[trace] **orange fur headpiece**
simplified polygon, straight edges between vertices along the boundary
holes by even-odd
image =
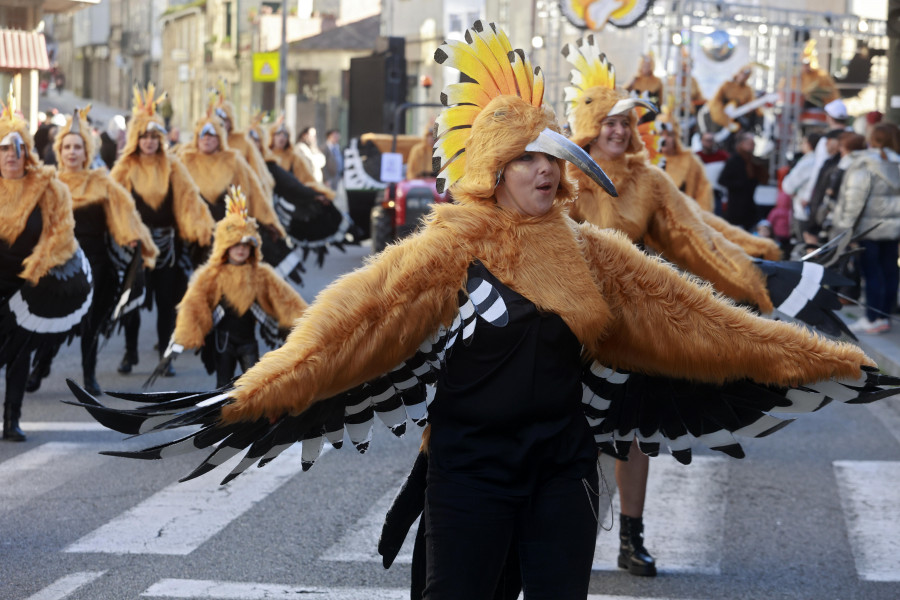
[[[447,41],[435,51],[435,59],[439,64],[458,69],[464,76],[462,81],[446,86],[440,97],[446,107],[437,118],[435,125],[434,162],[439,173],[438,190],[451,188],[455,199],[462,201],[492,199],[501,169],[509,162],[522,154],[530,143],[534,142],[546,128],[559,133],[559,126],[551,109],[542,105],[544,86],[543,75],[539,67],[533,68],[528,56],[521,50],[513,50],[505,33],[494,25],[477,21],[465,34],[465,41]],[[563,177],[556,197],[558,201],[570,198],[573,192],[572,184]]]
[[[266,116],[266,112],[262,111],[257,111],[251,118],[247,133],[258,145],[258,148],[265,161],[272,160],[270,148],[271,144],[267,128],[263,122]]]
[[[226,215],[216,226],[213,245],[209,260],[209,264],[217,264],[227,262],[228,249],[237,244],[244,243],[249,244],[253,249],[249,260],[255,265],[259,259],[259,252],[262,242],[258,232],[258,226],[256,220],[248,215],[247,200],[240,187],[231,186],[226,197]]]
[[[85,158],[81,168],[87,168],[91,162],[94,155],[94,145],[93,136],[91,135],[87,117],[91,109],[90,104],[84,108],[75,110],[72,117],[67,118],[67,123],[61,129],[54,139],[53,147],[58,159],[61,157],[63,138],[67,135],[71,134],[78,135],[82,138],[85,152]],[[66,169],[60,159],[58,167],[62,170]]]
[[[18,111],[15,97],[10,90],[6,106],[0,101],[0,141],[4,140],[8,136],[17,134],[23,147],[21,149],[25,157],[25,169],[28,170],[40,167],[41,164],[39,159],[33,151],[34,143],[26,122]]]
[[[220,118],[227,118],[230,122],[232,129],[236,128],[237,124],[236,117],[236,110],[232,102],[228,99],[227,88],[227,80],[221,79],[217,82],[216,89],[217,98],[216,107],[216,111]]]
[[[151,83],[143,91],[136,85],[133,89],[133,96],[132,115],[127,130],[126,143],[122,152],[123,157],[138,152],[138,142],[140,137],[149,131],[159,134],[161,144],[157,152],[164,152],[164,139],[166,134],[165,123],[157,108],[166,96],[165,92],[157,96],[155,85]]]
[[[206,132],[213,131],[218,138],[219,142],[219,151],[228,148],[227,141],[227,135],[223,126],[221,116],[216,112],[221,109],[218,104],[218,99],[219,95],[215,92],[211,92],[208,99],[207,108],[205,113],[195,124],[193,139],[188,143],[194,147],[198,147],[197,144],[201,136]]]
[[[644,149],[637,128],[638,117],[633,109],[637,106],[648,107],[646,102],[640,99],[629,97],[626,92],[616,89],[615,69],[597,46],[593,35],[589,35],[574,44],[566,44],[561,52],[574,67],[570,73],[570,85],[565,88],[568,121],[572,130],[571,140],[578,145],[584,147],[599,134],[602,121],[608,116],[618,114],[627,114],[632,131],[631,139],[627,153],[637,153]]]

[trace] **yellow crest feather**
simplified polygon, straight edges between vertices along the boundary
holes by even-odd
[[[226,215],[232,214],[239,216],[246,221],[248,214],[247,200],[240,186],[231,185],[225,198],[226,208]]]
[[[615,70],[604,53],[600,51],[593,35],[589,35],[573,44],[569,43],[562,48],[562,54],[574,67],[570,72],[570,81],[572,85],[566,87],[564,91],[564,99],[567,103],[567,114],[570,113],[586,90],[595,87],[602,87],[615,90],[616,82]]]
[[[435,61],[441,65],[456,68],[464,76],[462,82],[446,85],[441,95],[441,101],[446,107],[435,121],[434,163],[439,173],[437,185],[439,191],[449,188],[465,171],[465,146],[473,123],[485,106],[498,96],[507,95],[518,96],[536,107],[541,107],[543,96],[543,77],[539,68],[534,69],[525,51],[513,49],[505,33],[492,23],[487,24],[478,19],[465,33],[465,41],[446,41],[435,52]]]

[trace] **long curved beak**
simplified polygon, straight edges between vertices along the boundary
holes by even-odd
[[[590,156],[587,152],[564,136],[548,128],[543,130],[538,137],[526,146],[525,150],[531,152],[541,152],[570,162],[579,168],[613,197],[618,196],[615,186],[604,172]]]
[[[640,98],[633,98],[629,97],[620,100],[616,102],[607,114],[607,116],[619,115],[639,106],[647,109],[655,113],[659,113],[658,107],[653,103],[648,100]]]

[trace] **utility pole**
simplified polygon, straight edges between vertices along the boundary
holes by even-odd
[[[889,43],[887,56],[888,62],[887,103],[885,112],[887,120],[896,124],[900,124],[900,0],[888,0],[887,29]]]
[[[276,95],[276,108],[279,113],[285,110],[286,83],[287,79],[287,32],[288,0],[282,0],[281,7],[281,14],[282,18],[281,25],[281,41],[279,55],[279,76]]]

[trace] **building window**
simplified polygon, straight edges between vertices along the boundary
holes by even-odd
[[[232,1],[224,3],[225,13],[225,17],[224,30],[223,37],[225,42],[230,42],[232,38],[233,5]]]

